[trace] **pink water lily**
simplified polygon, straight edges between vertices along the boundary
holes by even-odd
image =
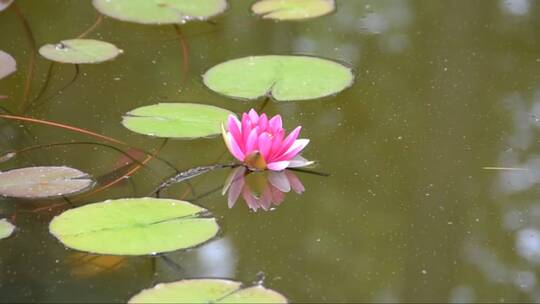
[[[303,158],[299,154],[305,147],[309,143],[309,139],[298,139],[301,128],[300,126],[296,127],[289,135],[285,137],[285,131],[282,126],[282,119],[280,115],[276,115],[270,119],[264,114],[258,115],[256,111],[252,109],[247,113],[243,113],[241,122],[233,115],[229,115],[226,129],[222,125],[222,131],[225,142],[232,155],[252,170],[266,170],[279,171],[286,168],[307,166],[314,163]]]

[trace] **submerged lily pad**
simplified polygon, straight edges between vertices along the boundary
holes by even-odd
[[[0,79],[1,79],[11,74],[16,71],[16,62],[14,58],[10,55],[7,53],[0,50]]]
[[[298,20],[319,17],[330,13],[335,10],[335,0],[262,0],[255,3],[251,8],[254,13],[266,19],[285,20]]]
[[[184,23],[191,20],[205,20],[221,13],[227,9],[227,0],[93,0],[93,4],[96,9],[103,14],[119,20],[145,24],[165,24]]]
[[[272,290],[267,289],[260,285],[244,288],[240,282],[220,279],[194,279],[192,280],[183,280],[175,282],[159,284],[152,288],[144,290],[130,299],[128,303],[287,303],[287,299],[282,295]]]
[[[10,5],[15,1],[13,0],[0,0],[0,12],[4,10]]]
[[[76,169],[63,166],[45,166],[41,167],[30,167],[11,170],[10,171],[0,172],[0,195],[11,197],[26,198],[42,198],[64,196],[81,192],[90,188],[95,183],[88,174]]]
[[[212,67],[203,75],[205,86],[216,92],[231,97],[246,99],[254,99],[264,96],[270,96],[279,101],[307,100],[323,97],[337,93],[351,85],[354,80],[354,76],[350,68],[336,62],[320,58],[304,56],[289,56],[270,55],[266,56],[253,56],[230,60]]]
[[[226,122],[227,118],[232,112],[218,107],[201,104],[185,103],[161,103],[153,105],[145,106],[137,108],[127,113],[123,118],[122,124],[130,130],[138,133],[153,136],[169,138],[196,138],[209,136],[221,133],[221,124]]]
[[[73,249],[102,254],[127,255],[142,255],[166,252],[192,247],[200,244],[214,237],[219,229],[215,219],[200,216],[206,210],[200,207],[184,201],[168,199],[146,198],[129,198],[127,199],[108,200],[103,202],[90,204],[66,211],[53,219],[49,227],[50,232],[66,246]]]
[[[14,230],[15,228],[16,227],[5,219],[0,219],[0,239],[6,238],[10,236]]]
[[[116,57],[123,52],[114,45],[110,43],[98,40],[90,39],[73,39],[69,40],[64,40],[56,44],[48,44],[43,46],[39,49],[39,53],[44,57],[50,60],[63,63],[80,64],[89,64],[98,63],[114,59]]]

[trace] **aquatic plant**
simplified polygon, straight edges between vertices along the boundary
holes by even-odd
[[[280,115],[276,115],[269,119],[265,113],[259,115],[253,108],[247,113],[243,113],[241,122],[233,115],[229,115],[227,123],[227,130],[223,125],[222,130],[223,137],[228,149],[234,157],[245,165],[251,170],[267,170],[279,171],[289,167],[303,167],[313,163],[298,155],[305,147],[309,143],[309,139],[297,139],[301,129],[299,125],[285,138],[285,130],[282,125],[282,119]]]

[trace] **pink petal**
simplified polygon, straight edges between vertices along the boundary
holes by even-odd
[[[288,150],[298,137],[301,130],[301,125],[296,128],[284,139],[279,151],[271,157],[280,158],[281,158],[281,154],[285,153]]]
[[[269,129],[272,133],[276,133],[280,130],[282,129],[282,119],[280,115],[276,115],[270,119],[269,124]]]
[[[273,134],[274,138],[272,140],[272,145],[267,162],[272,162],[276,157],[281,149],[284,135],[284,131],[280,130],[279,132]]]
[[[240,179],[233,181],[233,182],[229,190],[228,197],[228,207],[231,208],[234,206],[240,195],[242,192],[243,187],[244,189],[245,181],[242,175]]]
[[[299,194],[304,192],[306,190],[305,189],[299,178],[292,172],[288,170],[284,172],[285,173],[292,188],[294,192],[298,193]]]
[[[231,133],[228,132],[227,135],[227,139],[228,145],[226,146],[230,149],[229,150],[234,157],[240,161],[244,161],[245,157],[245,155],[242,151],[238,145],[236,141],[233,137]]]
[[[286,193],[282,192],[276,188],[272,188],[271,191],[272,200],[273,204],[277,206],[281,204],[284,200],[285,198],[285,194]]]
[[[248,155],[252,153],[256,150],[257,150],[258,138],[258,127],[255,127],[255,128],[251,130],[245,143],[245,151],[244,149],[245,155]]]
[[[278,161],[276,162],[268,163],[267,166],[268,169],[274,171],[280,171],[284,169],[288,166],[290,162],[288,161]]]
[[[269,134],[265,132],[260,135],[258,139],[258,149],[261,154],[265,160],[265,161],[268,159],[269,155],[272,145],[272,139],[271,139]]]
[[[252,125],[248,115],[245,112],[242,116],[241,127],[243,139],[242,142],[244,143],[246,142],[251,130],[252,130]]]
[[[288,179],[286,174],[282,171],[278,172],[269,172],[267,176],[268,176],[268,180],[272,186],[273,186],[282,192],[288,192],[291,190],[291,186]]]
[[[246,170],[247,169],[243,166],[239,166],[238,168],[232,169],[225,182],[224,181],[224,186],[222,190],[222,195],[224,195],[228,190],[232,183],[235,182],[241,178],[243,178]]]
[[[287,151],[280,156],[279,155],[279,160],[290,160],[294,158],[301,150],[305,148],[305,146],[309,143],[309,139],[297,139],[291,146]]]
[[[259,118],[258,124],[260,132],[266,131],[266,130],[268,126],[268,119],[266,115],[267,114],[262,114]]]
[[[263,210],[268,211],[272,203],[273,198],[272,197],[272,187],[267,187],[262,194],[259,200],[259,204],[261,208],[262,207]]]
[[[258,199],[251,193],[250,189],[246,186],[244,188],[242,192],[242,196],[246,202],[249,208],[255,211],[259,208],[259,199]]]
[[[248,113],[248,115],[252,123],[252,125],[256,125],[257,124],[259,119],[259,115],[257,113],[254,109],[251,109]]]
[[[291,158],[288,168],[295,168],[308,166],[314,163],[314,161],[310,161],[306,159],[299,155],[296,155],[292,160]]]
[[[240,121],[233,115],[229,115],[228,120],[227,126],[228,130],[232,135],[235,139],[241,148],[243,145],[242,138],[241,125]]]

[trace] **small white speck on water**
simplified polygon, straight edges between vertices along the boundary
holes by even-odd
[[[427,271],[424,269],[420,272],[425,275],[427,274]]]

